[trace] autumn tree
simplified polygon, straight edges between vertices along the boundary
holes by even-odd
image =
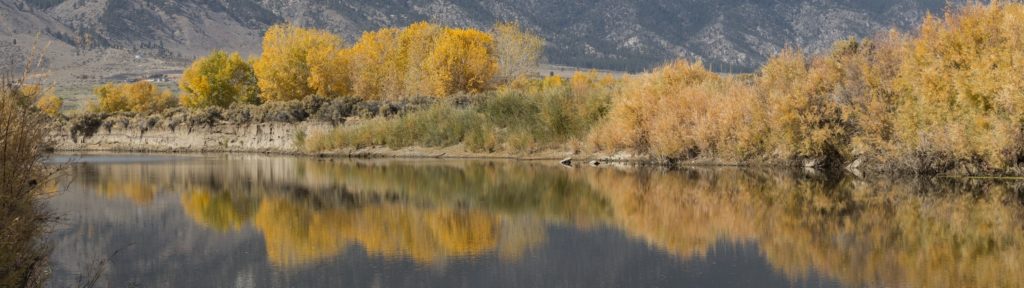
[[[322,30],[308,29],[290,25],[274,25],[266,33],[263,40],[263,52],[253,65],[254,70],[258,80],[262,101],[275,101],[301,99],[307,95],[315,93],[318,89],[327,90],[338,87],[335,83],[328,83],[328,79],[335,79],[324,75],[311,75],[310,53],[316,50],[313,60],[320,60],[315,56],[330,55],[332,51],[338,51],[343,45],[342,39],[338,36]],[[321,73],[333,72],[333,70],[317,69]],[[317,87],[310,86],[310,79],[314,79]]]
[[[54,94],[53,88],[44,88],[43,86],[35,84],[25,84],[18,87],[15,95],[19,95],[23,97],[17,100],[24,106],[33,105],[41,111],[50,116],[58,116],[63,105],[63,100]]]
[[[494,56],[494,38],[488,34],[474,29],[446,29],[439,39],[435,48],[425,61],[425,68],[429,76],[436,95],[442,97],[458,92],[468,92],[473,93],[482,91],[488,87],[498,68],[498,64]]]
[[[406,95],[418,96],[433,95],[432,85],[423,64],[433,51],[436,45],[438,39],[444,30],[444,28],[424,22],[420,22],[411,25],[402,30],[399,38],[402,48],[402,52],[408,65],[405,72],[404,86]]]
[[[57,96],[52,93],[48,93],[38,99],[35,104],[38,109],[48,115],[53,116],[58,116],[63,106],[63,100]]]
[[[364,33],[356,44],[350,49],[353,66],[353,91],[357,96],[367,99],[377,99],[392,98],[400,95],[402,91],[406,61],[402,55],[399,40],[400,29],[386,28],[376,31]]]
[[[499,67],[493,35],[474,29],[450,29],[422,22],[403,28],[388,28],[364,33],[351,48],[344,47],[341,38],[327,32],[286,25],[272,26],[265,35],[263,42],[263,53],[253,65],[262,99],[268,101],[300,99],[310,94],[333,97],[351,94],[366,99],[392,99],[424,95],[443,96],[457,92],[478,92],[488,87],[493,81]],[[508,75],[522,75],[535,67],[543,42],[537,37],[523,31],[517,24],[498,25],[496,32],[500,32],[506,44],[520,47],[506,49],[505,58],[514,71]]]
[[[228,54],[222,51],[215,51],[208,56],[199,59],[184,71],[180,84],[182,93],[181,104],[186,107],[193,108],[201,108],[211,106],[227,107],[234,103],[258,103],[258,90],[256,76],[250,64],[241,58],[238,53]]]
[[[494,28],[495,48],[499,69],[498,78],[508,80],[521,76],[526,75],[536,70],[543,52],[544,40],[540,37],[530,33],[521,28],[518,23],[499,23]]]
[[[99,112],[125,112],[148,113],[156,113],[175,106],[177,102],[170,91],[165,89],[161,89],[152,83],[147,81],[137,81],[137,82],[126,84],[118,84],[108,83],[97,87],[94,91],[98,101],[93,109]]]
[[[308,84],[312,91],[318,95],[333,98],[350,95],[352,91],[351,60],[351,52],[344,49],[313,49],[307,55],[307,62],[310,68],[310,75],[308,79]]]
[[[936,155],[954,155],[960,159],[981,159],[996,167],[1019,163],[1024,157],[1024,90],[1024,48],[1024,5],[1010,1],[992,1],[991,4],[974,3],[963,7],[959,13],[948,13],[942,18],[927,16],[917,33],[918,37],[910,41],[897,84],[904,94],[897,121],[897,128],[902,139],[911,151],[930,151]]]

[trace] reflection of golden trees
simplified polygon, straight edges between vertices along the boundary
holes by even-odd
[[[468,162],[329,162],[293,158],[227,157],[210,165],[186,162],[155,165],[115,165],[99,167],[90,187],[117,187],[98,191],[188,191],[180,196],[186,213],[198,222],[218,230],[236,229],[249,222],[264,234],[269,260],[282,267],[297,267],[339,255],[352,244],[361,247],[370,255],[411,259],[422,264],[441,264],[448,258],[495,253],[505,261],[516,261],[525,252],[543,243],[548,225],[562,222],[580,227],[603,225],[614,227],[680,258],[702,257],[718,243],[757,243],[769,264],[796,281],[815,271],[852,286],[1011,287],[1024,284],[1019,268],[1024,266],[1024,213],[1018,184],[875,180],[871,181],[824,179],[780,173],[760,173],[740,170],[686,171],[592,169],[565,170],[542,165]],[[134,185],[153,189],[125,189]]]
[[[585,183],[573,179],[556,167],[541,165],[526,165],[506,163],[452,161],[448,162],[416,162],[382,163],[378,162],[342,163],[307,162],[304,169],[305,183],[316,183],[321,186],[340,185],[362,194],[389,194],[400,195],[418,203],[441,203],[454,204],[458,202],[471,203],[481,208],[511,213],[523,213],[542,217],[549,220],[576,223],[588,223],[601,221],[610,214],[606,201]]]
[[[185,191],[180,196],[184,212],[198,223],[219,231],[237,230],[249,221],[265,235],[269,259],[276,264],[287,267],[298,266],[338,255],[349,245],[358,245],[374,256],[408,258],[424,264],[439,263],[450,257],[465,257],[495,252],[504,260],[518,260],[522,253],[543,242],[547,222],[594,223],[608,215],[607,204],[585,185],[572,181],[564,174],[547,172],[553,168],[487,163],[460,162],[428,163],[403,162],[390,164],[378,162],[354,162],[332,163],[306,159],[239,156],[225,156],[209,165],[201,161],[107,165],[85,168],[81,174],[94,174],[76,185],[94,186],[101,195],[153,200],[158,191]],[[149,195],[144,198],[131,195]]]
[[[496,244],[496,235],[494,217],[481,212],[454,211],[445,209],[431,213],[427,219],[428,224],[437,237],[440,245],[446,251],[452,251],[451,255],[473,255],[492,249]]]
[[[75,166],[75,173],[82,176],[71,181],[71,185],[87,187],[103,197],[114,199],[126,199],[141,205],[148,205],[156,199],[158,192],[166,190],[167,187],[176,183],[183,183],[174,178],[180,175],[170,168],[174,166],[154,165],[139,163],[127,163],[129,164],[107,165]],[[187,166],[178,168],[188,170]]]
[[[752,239],[754,232],[754,224],[728,204],[731,199],[724,197],[714,197],[687,192],[694,191],[711,191],[730,188],[683,180],[678,173],[662,172],[654,172],[639,174],[602,169],[586,171],[586,178],[610,200],[615,216],[612,221],[629,233],[673,254],[680,257],[702,256],[720,239],[738,240]]]
[[[275,264],[287,267],[310,263],[339,254],[350,244],[357,244],[363,247],[368,254],[386,257],[409,257],[421,263],[434,263],[449,257],[478,255],[495,249],[497,244],[497,220],[494,216],[480,211],[437,209],[422,209],[403,205],[377,204],[359,208],[341,208],[321,211],[279,198],[266,198],[261,204],[253,222],[264,233],[269,260]]]
[[[1007,186],[993,184],[981,185],[943,184],[881,180],[870,183],[846,180],[799,179],[777,175],[769,176],[737,171],[697,172],[651,172],[629,173],[610,170],[585,171],[586,178],[610,198],[616,216],[614,222],[626,232],[679,256],[702,255],[721,239],[732,242],[756,241],[769,263],[793,279],[799,279],[816,270],[851,286],[969,287],[1019,287],[1024,281],[1018,270],[1024,265],[1024,229],[1020,198],[1007,191]]]
[[[154,199],[158,189],[152,184],[143,182],[123,181],[106,181],[100,183],[96,188],[97,192],[105,197],[112,198],[123,198],[128,199],[137,204],[150,204]]]
[[[256,202],[236,199],[231,193],[211,193],[203,188],[195,188],[181,195],[181,202],[185,212],[189,216],[195,221],[208,227],[214,228],[219,231],[238,230],[249,220],[254,213],[253,206]]]

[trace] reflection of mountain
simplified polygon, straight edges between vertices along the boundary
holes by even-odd
[[[975,287],[1016,287],[1024,282],[1017,270],[1024,265],[1024,214],[1017,185],[880,180],[872,182],[801,177],[780,173],[761,173],[734,170],[682,171],[591,169],[566,170],[545,165],[480,162],[328,162],[306,159],[231,156],[215,160],[157,164],[85,165],[77,173],[94,175],[73,184],[91,187],[105,197],[124,197],[140,203],[159,203],[167,197],[179,200],[186,215],[196,223],[227,235],[256,231],[263,236],[267,260],[290,271],[302,271],[351,252],[353,245],[371,256],[408,260],[432,266],[468,256],[496,253],[507,262],[522,261],[523,252],[535,249],[552,237],[546,229],[550,223],[588,229],[615,229],[686,261],[700,261],[721,245],[756,244],[769,264],[792,280],[806,279],[818,272],[852,286]],[[136,191],[156,191],[153,195]]]

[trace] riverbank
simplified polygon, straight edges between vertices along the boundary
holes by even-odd
[[[181,127],[171,128],[161,125],[155,125],[148,129],[141,129],[132,125],[114,125],[100,128],[92,134],[82,134],[72,129],[72,125],[67,125],[51,134],[53,150],[60,152],[143,152],[166,153],[198,153],[219,152],[281,154],[326,157],[367,158],[457,158],[536,160],[561,160],[569,158],[579,161],[590,161],[594,160],[654,164],[663,162],[652,157],[624,152],[610,154],[604,153],[586,153],[573,148],[549,148],[526,152],[472,152],[462,144],[445,147],[408,147],[397,149],[381,146],[362,148],[350,148],[319,152],[309,152],[302,149],[303,136],[344,126],[315,121],[306,121],[295,123],[252,123],[248,124],[220,123],[208,126]],[[358,123],[358,119],[349,121]]]
[[[170,127],[156,127],[148,129],[140,129],[136,127],[115,126],[107,128],[101,128],[91,134],[80,135],[68,127],[50,135],[54,141],[54,151],[95,151],[118,152],[182,152],[186,153],[211,152],[283,153],[288,154],[300,152],[295,148],[296,135],[317,129],[328,129],[331,125],[324,123],[302,122],[296,123],[219,124],[207,126],[168,128]]]
[[[796,161],[789,163],[735,163],[712,159],[694,159],[679,161],[628,151],[620,151],[612,153],[584,151],[578,147],[562,145],[521,152],[498,151],[492,152],[474,152],[463,144],[441,147],[428,147],[414,146],[394,149],[386,146],[376,146],[361,148],[345,148],[328,151],[311,152],[303,149],[303,136],[339,128],[357,126],[362,122],[357,116],[347,120],[348,124],[334,124],[317,121],[306,121],[294,123],[281,123],[273,122],[240,124],[224,121],[210,125],[181,125],[173,128],[163,123],[155,123],[147,129],[141,129],[139,125],[125,124],[102,125],[90,134],[75,130],[73,125],[66,123],[49,135],[55,152],[128,152],[151,153],[240,153],[273,154],[328,158],[395,158],[418,159],[426,158],[447,159],[499,159],[560,162],[569,159],[572,165],[599,165],[607,163],[660,166],[735,166],[818,167],[824,164],[819,160]]]
[[[744,166],[748,167],[811,168],[836,173],[906,175],[991,176],[1024,175],[1020,169],[1012,167],[996,168],[985,166],[983,162],[938,162],[928,159],[908,158],[898,164],[868,157],[847,158],[843,157],[798,157],[781,160],[770,157],[755,158],[735,161],[698,154],[685,157],[667,157],[649,153],[639,153],[629,147],[610,150],[594,149],[577,140],[534,142],[526,148],[518,148],[505,141],[491,149],[481,149],[466,142],[468,133],[453,139],[452,144],[422,144],[416,139],[432,137],[430,135],[406,135],[425,128],[403,129],[390,128],[379,131],[369,131],[372,137],[413,137],[415,141],[402,145],[365,144],[337,145],[341,148],[309,149],[317,137],[328,138],[336,131],[355,131],[385,121],[401,124],[412,122],[427,125],[459,127],[449,119],[420,119],[409,116],[350,116],[338,118],[324,117],[278,117],[237,117],[240,108],[215,113],[179,111],[160,115],[83,114],[65,118],[50,135],[53,150],[63,152],[146,152],[169,153],[213,153],[217,152],[301,155],[311,157],[362,158],[390,158],[499,159],[561,161],[567,158],[576,164],[605,163],[609,162],[637,165],[674,166]],[[434,109],[418,108],[404,113],[431,113]],[[443,134],[457,134],[441,128]],[[498,133],[508,133],[508,130],[494,129]],[[328,121],[315,119],[333,119]]]

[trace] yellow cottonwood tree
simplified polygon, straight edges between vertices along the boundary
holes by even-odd
[[[473,93],[482,91],[488,87],[498,68],[498,64],[494,55],[494,38],[488,34],[474,29],[446,29],[438,40],[436,47],[425,61],[425,68],[433,84],[435,96],[442,97],[458,92],[468,92]]]
[[[431,53],[435,47],[438,38],[444,30],[441,27],[424,22],[420,22],[411,25],[403,29],[399,37],[402,47],[402,52],[406,60],[407,66],[405,73],[405,94],[408,96],[417,96],[432,95],[433,91],[431,83],[423,64],[425,60]]]
[[[254,62],[253,67],[258,80],[262,101],[276,101],[300,99],[317,91],[309,82],[311,78],[310,52],[331,53],[322,51],[338,51],[343,45],[342,39],[338,36],[322,30],[308,29],[290,25],[274,25],[264,34],[263,45],[263,54]],[[324,80],[330,78],[317,76],[313,78],[319,87],[330,87]]]
[[[351,94],[353,85],[350,73],[351,68],[350,64],[351,60],[351,55],[350,51],[343,49],[316,49],[309,52],[307,56],[307,61],[310,67],[308,82],[309,87],[318,95],[334,98]]]
[[[258,93],[257,80],[251,65],[240,57],[238,53],[228,54],[222,51],[214,51],[209,56],[198,59],[189,68],[185,70],[179,85],[183,94],[180,99],[183,106],[191,108],[201,108],[211,106],[227,107],[236,102],[243,103],[258,103]]]
[[[518,23],[499,23],[494,27],[495,47],[495,52],[498,62],[500,70],[498,74],[499,78],[507,81],[520,76],[526,75],[536,70],[543,52],[544,40],[540,37],[530,33],[521,28]]]
[[[95,109],[99,112],[125,112],[148,113],[157,113],[176,105],[177,101],[169,90],[161,89],[152,83],[147,81],[137,81],[137,82],[126,84],[118,84],[108,83],[95,88],[94,93],[98,99],[98,104]]]
[[[951,154],[960,159],[981,158],[995,167],[1018,162],[1024,152],[1021,132],[1024,127],[1024,82],[1024,48],[1024,6],[1014,1],[993,1],[992,4],[974,4],[966,6],[958,13],[949,13],[941,18],[927,16],[918,33],[918,37],[911,42],[897,82],[900,89],[907,95],[901,105],[896,129],[912,151],[933,151],[937,154]]]
[[[403,56],[399,38],[400,30],[393,28],[386,28],[376,31],[364,33],[360,39],[350,50],[353,67],[353,91],[357,96],[367,99],[379,99],[401,97],[406,64],[406,60]]]
[[[46,114],[52,116],[58,116],[63,106],[63,100],[49,91],[44,95],[37,100],[35,104],[36,107]]]

